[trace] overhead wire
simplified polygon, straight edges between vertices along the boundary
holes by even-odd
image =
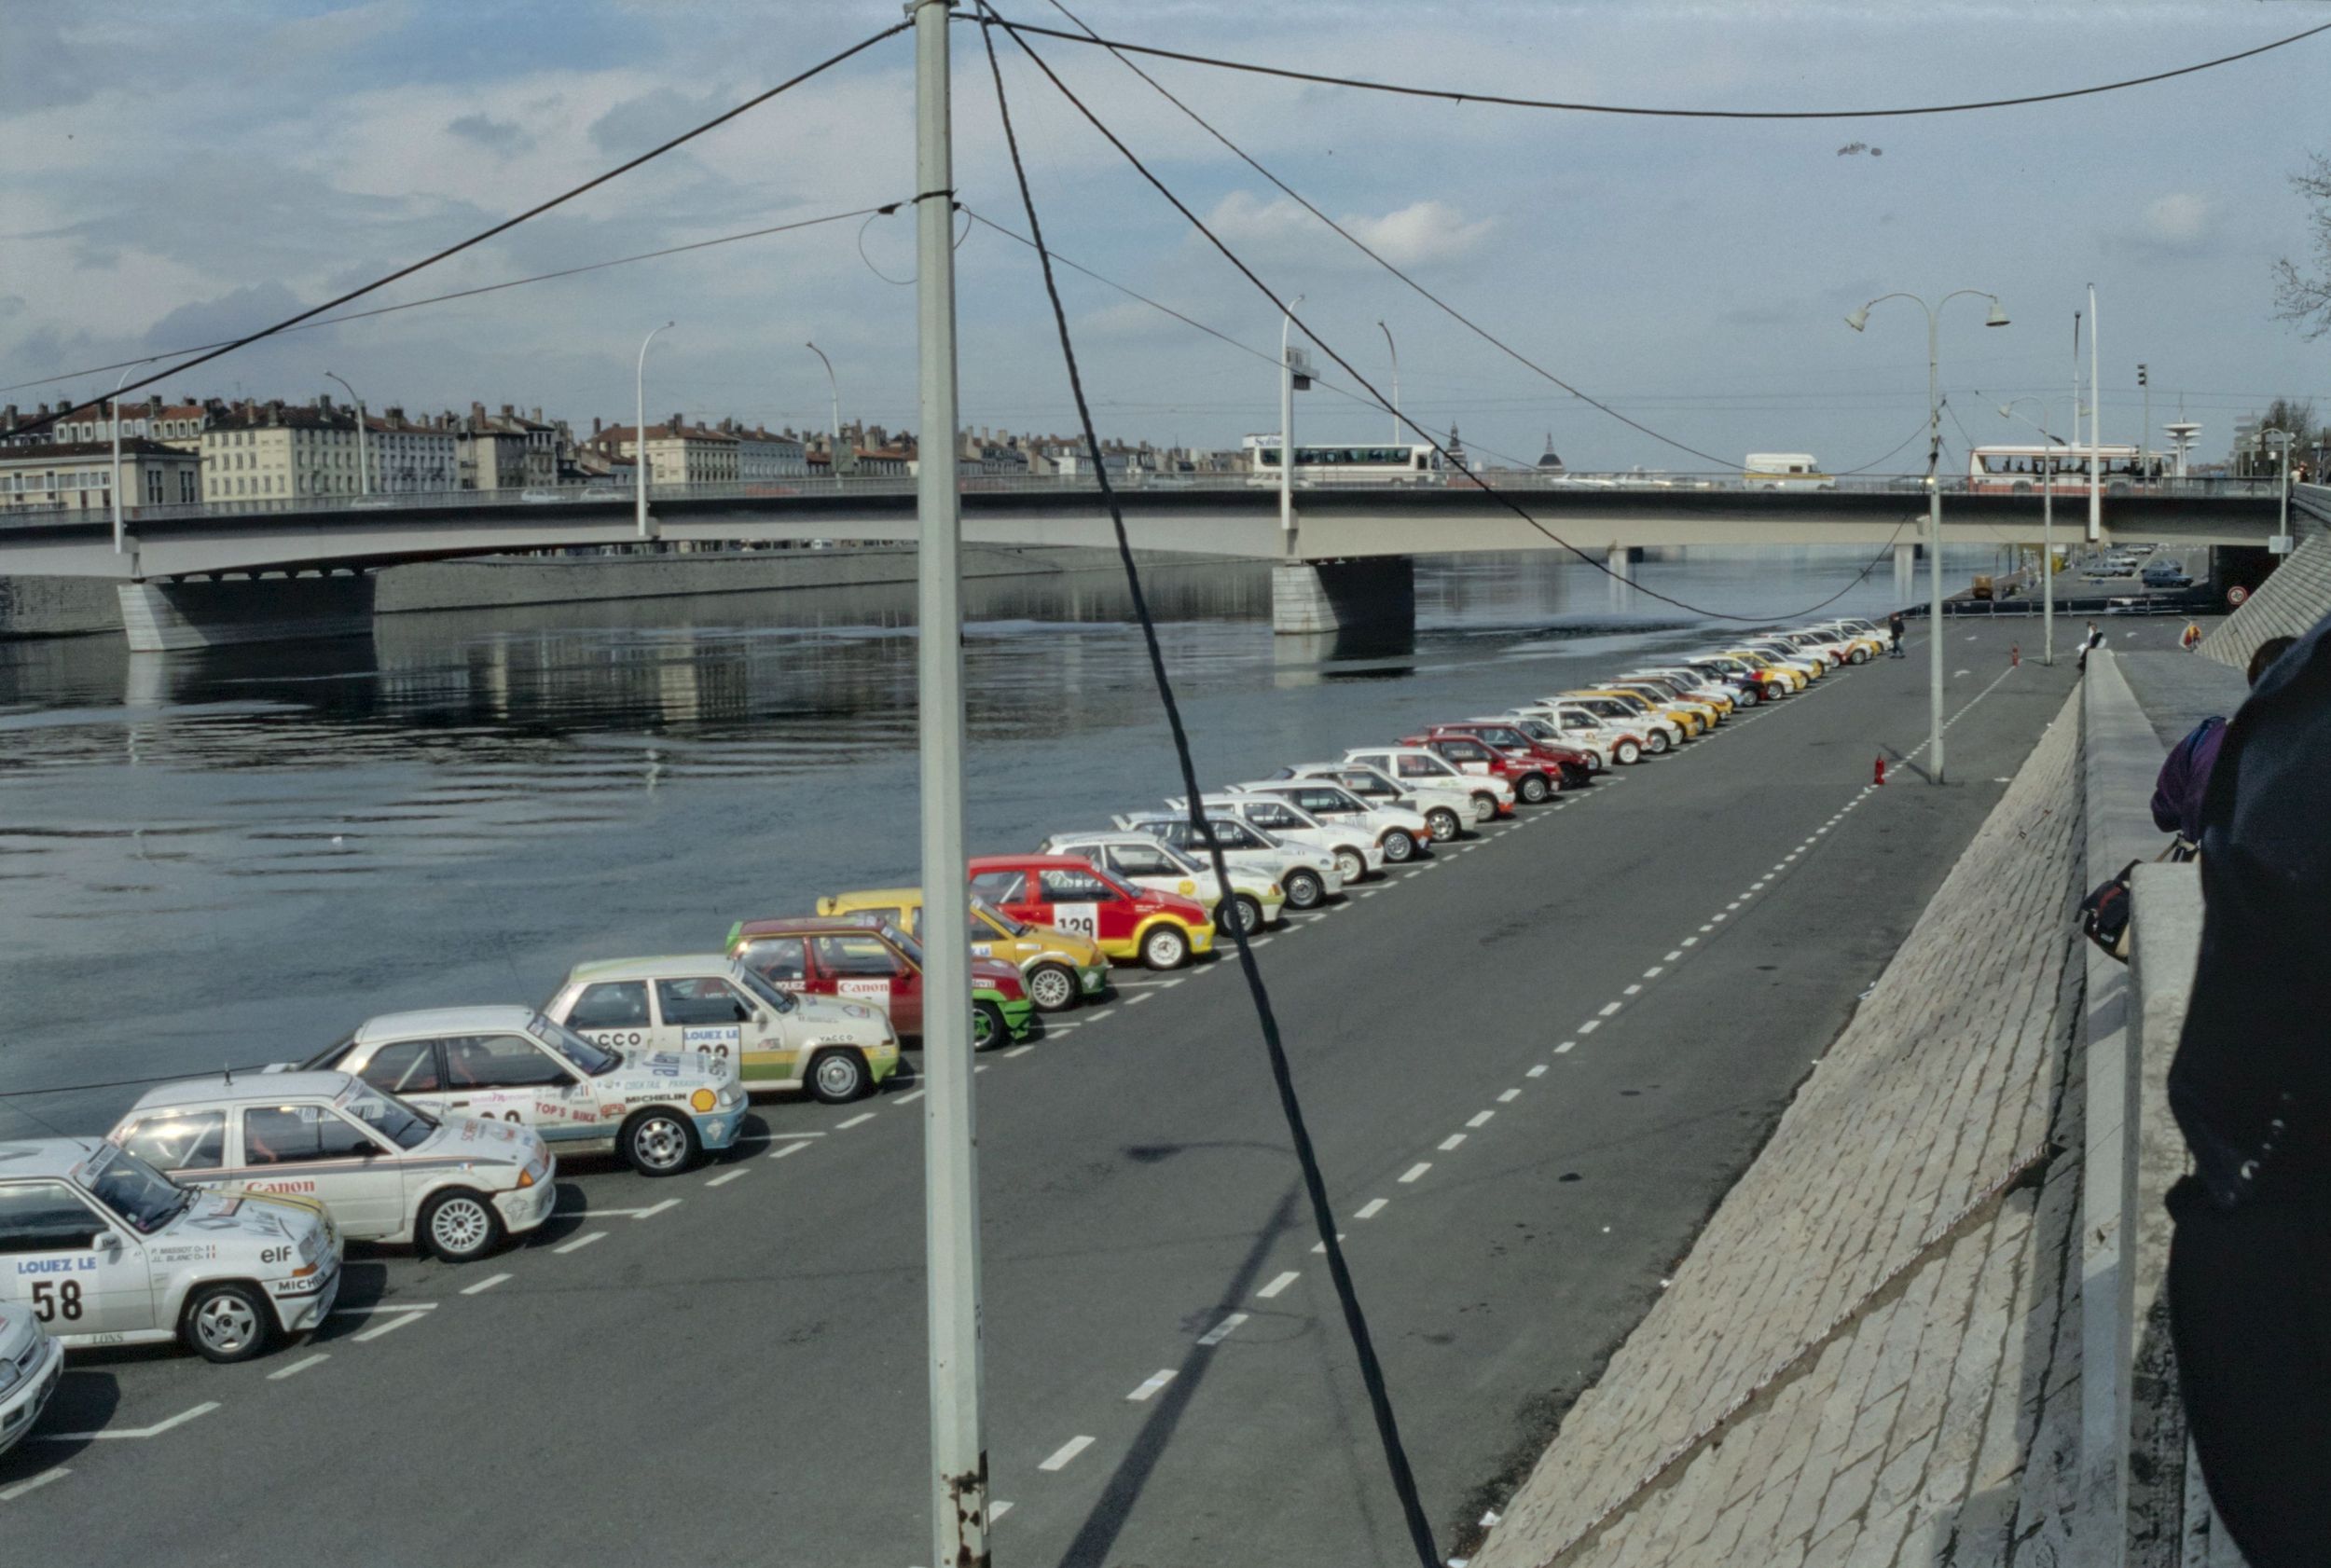
[[[1233,267],[1372,398],[1378,407],[1416,432],[1441,457],[1442,461],[1551,542],[1596,570],[1613,577],[1608,565],[1553,531],[1455,454],[1416,421],[1391,405],[1359,369],[1315,331],[1207,225],[1058,76],[1013,24],[997,17],[996,21],[1053,85],[1158,194]],[[1757,625],[1803,615],[1832,602],[1851,587],[1804,609],[1775,615],[1739,615],[1701,606],[1641,584],[1630,584],[1638,593],[1705,618]],[[984,11],[996,16],[986,0],[980,0]],[[1694,453],[1720,463],[1711,454]]]
[[[998,19],[998,25],[1065,41],[1214,68],[1310,84],[1471,104],[1627,117],[1691,119],[1794,121],[1908,117],[1994,110],[2071,100],[2155,84],[2222,67],[2295,45],[2331,30],[2331,21],[2247,49],[2184,66],[2090,86],[2010,97],[1914,106],[1798,110],[1690,109],[1542,99],[1386,82],[1228,59],[1102,37],[1078,20],[1083,34]]]
[[[37,432],[72,416],[141,390],[286,330],[486,241],[655,159],[842,63],[879,43],[908,30],[914,23],[904,20],[880,31],[807,69],[635,157],[515,215],[364,284],[107,394],[20,424],[15,433],[19,437]]]
[[[1431,1531],[1399,1429],[1384,1374],[1341,1244],[1336,1220],[1309,1134],[1280,1031],[1243,921],[1229,921],[1238,960],[1256,1013],[1271,1072],[1333,1286],[1357,1360],[1395,1491],[1421,1568],[1439,1568]],[[1205,805],[1190,746],[1125,525],[1087,402],[1069,329],[1010,115],[1009,103],[991,31],[980,34],[990,66],[1006,143],[1039,260],[1084,441],[1112,522],[1118,550],[1176,755],[1193,835],[1207,845],[1219,886],[1228,887],[1231,880],[1221,846],[1207,830]]]

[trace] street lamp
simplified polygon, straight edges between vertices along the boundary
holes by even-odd
[[[365,410],[363,401],[345,379],[336,374],[326,371],[325,378],[340,384],[347,392],[354,408],[359,472],[359,495],[369,495],[369,475],[366,456]]]
[[[2291,491],[2290,452],[2295,437],[2294,433],[2286,429],[2267,426],[2258,432],[2257,439],[2262,447],[2270,445],[2278,449],[2278,491],[2279,504],[2277,535],[2270,543],[2270,552],[2278,556],[2289,554],[2291,546],[2288,523],[2288,509]]]
[[[2048,404],[2039,397],[2022,397],[1999,406],[2000,417],[2008,418],[2018,404],[2031,403],[2040,410],[2040,418],[2034,422],[2042,434],[2044,452],[2041,461],[2045,466],[2041,481],[2043,499],[2043,549],[2041,571],[2043,603],[2043,665],[2053,667],[2053,607],[2052,500],[2055,479],[2055,457],[2052,438],[2048,428]]]
[[[636,408],[635,430],[635,493],[637,537],[642,541],[649,539],[648,497],[649,465],[647,447],[644,392],[644,363],[649,346],[657,334],[676,324],[669,321],[646,334],[640,351],[635,380]]]
[[[1918,303],[1926,314],[1929,325],[1929,371],[1930,442],[1927,485],[1929,497],[1930,609],[1930,733],[1928,744],[1932,753],[1931,781],[1939,786],[1944,780],[1943,694],[1943,594],[1939,476],[1938,309],[1962,295],[1990,299],[1992,305],[1985,325],[1996,327],[2009,323],[1997,296],[1979,290],[1963,289],[1947,294],[1932,304],[1913,294],[1897,292],[1879,296],[1846,315],[1847,325],[1858,333],[1865,329],[1871,307],[1889,299],[1903,298]]]
[[[109,401],[111,411],[111,514],[114,552],[117,555],[125,553],[126,543],[123,507],[118,392],[135,366],[125,368],[117,379],[114,396]]]
[[[1391,363],[1391,396],[1394,440],[1396,446],[1403,443],[1403,422],[1399,411],[1400,404],[1397,347],[1386,323],[1379,319],[1377,324],[1386,337]]]
[[[831,406],[831,441],[829,469],[829,476],[837,478],[842,471],[839,459],[840,431],[838,406],[838,385],[830,359],[812,341],[805,345],[818,356],[824,367],[829,380]]]

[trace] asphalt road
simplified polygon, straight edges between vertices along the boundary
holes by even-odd
[[[1925,738],[1924,652],[1841,672],[1682,750],[1455,846],[1266,940],[1260,954],[1420,1481],[1444,1551],[1637,1319],[2070,690],[2072,665],[2007,664],[2023,626],[1946,623],[1952,782],[1934,789],[1897,763]],[[328,1331],[239,1369],[157,1351],[79,1355],[38,1435],[0,1460],[0,1533],[21,1562],[508,1564],[679,1559],[693,1563],[917,1564],[928,1560],[919,1120],[911,1083],[854,1107],[765,1102],[755,1140],[695,1175],[652,1183],[596,1162],[561,1173],[559,1217],[518,1251],[463,1269],[360,1248]],[[1124,970],[1119,996],[980,1067],[988,1425],[999,1564],[1405,1563],[1406,1547],[1235,965],[1220,961],[1167,978]],[[1882,750],[1896,780],[1865,792]],[[1527,694],[1483,690],[1484,709]]]

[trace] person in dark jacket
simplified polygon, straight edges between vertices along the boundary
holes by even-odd
[[[2153,818],[2160,831],[2177,833],[2189,846],[2199,846],[2202,825],[2202,810],[2206,791],[2224,736],[2227,721],[2220,715],[2204,719],[2172,750],[2157,776],[2157,787],[2149,805]],[[2255,649],[2248,669],[2248,680],[2254,687],[2264,674],[2297,640],[2286,636],[2268,639]]]
[[[1905,618],[1901,611],[1897,610],[1889,614],[1888,629],[1891,640],[1889,657],[1899,658],[1904,656],[1902,646],[1905,630]]]
[[[2168,1272],[2170,1323],[2189,1429],[2214,1504],[2252,1568],[2324,1563],[2331,1538],[2331,972],[2324,917],[2331,905],[2331,617],[2261,671],[2249,698],[2225,728],[2201,807],[2200,872],[2205,917],[2188,1012],[2168,1079],[2169,1102],[2195,1166],[2166,1196],[2175,1228]]]

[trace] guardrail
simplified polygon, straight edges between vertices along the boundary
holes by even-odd
[[[632,505],[638,494],[630,485],[599,484],[495,489],[462,489],[328,496],[251,498],[200,502],[124,506],[124,519],[132,522],[346,514],[459,507],[477,509],[583,504]],[[1499,492],[1557,493],[1584,491],[1779,493],[1812,496],[1826,493],[1925,495],[1924,475],[1855,476],[1814,485],[1747,479],[1742,473],[1543,474],[1533,471],[1483,471],[1481,478]],[[649,486],[650,505],[659,502],[781,501],[913,495],[917,484],[912,476],[806,477]],[[1272,474],[1141,474],[1112,477],[1112,486],[1128,493],[1267,492],[1276,487]],[[2273,494],[2273,481],[2202,479],[2144,481],[2123,477],[2107,481],[2107,496],[2218,498]],[[1098,482],[1080,476],[970,475],[960,481],[961,494],[1099,494]],[[1433,475],[1397,484],[1298,479],[1298,491],[1470,489],[1470,480]],[[109,507],[53,507],[0,509],[0,526],[95,520],[110,516]],[[2010,494],[1996,480],[1975,491],[1965,478],[1946,478],[1941,487],[1944,495]],[[2060,492],[2059,500],[2073,506],[2083,497]]]

